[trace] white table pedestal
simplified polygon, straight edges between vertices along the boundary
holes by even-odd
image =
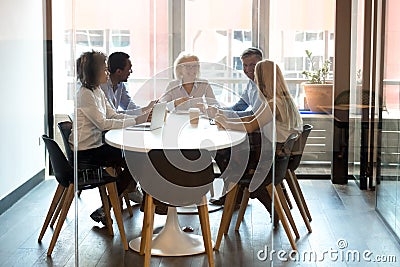
[[[200,254],[205,252],[203,237],[199,235],[186,233],[182,231],[178,221],[177,211],[175,207],[169,207],[168,210],[167,217],[165,225],[161,231],[157,234],[153,234],[152,244],[151,255],[162,256],[182,256]],[[140,250],[141,237],[137,237],[139,238],[134,239],[129,242],[129,247],[133,250],[139,252]],[[212,247],[214,247],[214,243],[213,241]]]

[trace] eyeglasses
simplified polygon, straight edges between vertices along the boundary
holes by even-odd
[[[184,64],[184,67],[187,69],[191,69],[189,70],[194,69],[199,69],[200,65],[201,64]]]

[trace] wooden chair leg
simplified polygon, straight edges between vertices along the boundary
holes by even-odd
[[[148,194],[146,196],[144,214],[145,217],[147,222],[143,225],[142,230],[142,236],[140,248],[140,254],[145,256],[144,263],[145,267],[150,267],[151,253],[152,244],[153,230],[154,218],[155,206],[153,202],[153,198]]]
[[[150,209],[149,208],[148,206],[149,204],[150,206],[149,201],[151,201],[151,205],[153,203],[153,199],[149,200],[147,200],[148,198],[146,194],[144,201],[143,220],[142,226],[141,237],[141,241],[140,246],[139,255],[144,255],[145,246],[146,246],[145,242],[147,237],[146,232],[148,227],[149,227],[148,223],[149,225],[150,216],[149,218],[150,212],[145,212]]]
[[[133,217],[133,212],[132,207],[130,203],[128,192],[125,190],[123,193],[123,198],[125,201],[126,206],[129,213],[130,217]]]
[[[204,195],[203,200],[203,205],[201,205],[197,207],[198,209],[200,222],[203,238],[205,249],[210,267],[211,267],[215,266],[213,252],[211,237],[210,225],[209,218],[207,200]]]
[[[285,199],[290,210],[291,209],[293,208],[293,206],[288,193],[284,183],[281,183],[280,186],[281,187],[283,194],[284,192]]]
[[[243,192],[243,195],[239,211],[235,227],[235,231],[238,231],[241,223],[243,220],[246,209],[248,205],[248,202],[250,197],[250,193],[247,187],[246,187]]]
[[[62,206],[63,202],[59,202],[62,197],[65,189],[66,188],[59,184],[57,185],[56,191],[54,195],[50,206],[43,225],[38,239],[38,242],[41,242],[45,232],[46,231],[51,219],[54,215],[54,212],[57,207]]]
[[[47,256],[51,256],[51,254],[53,250],[59,235],[64,222],[74,197],[74,185],[70,184],[67,190],[65,200],[63,204],[62,210],[55,229],[48,249]]]
[[[214,248],[215,250],[219,250],[220,244],[222,240],[222,235],[227,234],[233,213],[235,204],[236,202],[236,198],[238,190],[238,185],[234,184],[232,189],[228,192],[225,199],[225,203],[219,228]]]
[[[224,205],[224,209],[226,206],[226,208],[228,212],[227,220],[227,224],[225,225],[224,234],[225,235],[227,234],[230,226],[231,221],[236,203],[236,200],[239,189],[239,187],[240,186],[236,185],[232,188],[232,192],[229,196],[227,193]]]
[[[63,193],[60,202],[59,200],[59,204],[56,209],[53,216],[51,222],[50,221],[50,226],[52,229],[57,219],[58,218],[61,211],[63,205],[61,204],[64,203],[66,194],[66,188],[64,188],[64,192]]]
[[[293,177],[292,178],[289,170],[288,170],[286,175],[286,179],[293,196],[298,207],[301,215],[303,219],[304,223],[305,223],[309,233],[313,232],[312,231],[309,218],[308,217],[304,206],[300,196],[300,192],[297,189],[296,185],[294,184]]]
[[[141,236],[141,241],[140,246],[139,255],[144,255],[145,251],[146,241],[147,235],[147,231],[150,226],[149,224],[151,219],[150,219],[152,207],[150,206],[154,206],[152,197],[146,195],[145,198],[144,202],[145,201],[143,214],[143,222]],[[147,198],[151,197],[150,198],[150,199]]]
[[[112,221],[110,213],[110,209],[108,196],[107,195],[106,188],[104,185],[99,187],[99,190],[102,203],[103,210],[105,214],[106,220],[106,226],[110,235],[113,236],[114,234],[113,230]]]
[[[128,244],[124,228],[121,209],[120,206],[119,199],[115,182],[111,183],[106,184],[107,192],[108,190],[110,200],[114,213],[115,219],[116,219],[120,234],[122,243],[125,250],[128,250]]]
[[[292,180],[294,185],[299,193],[299,196],[303,205],[304,209],[309,220],[310,223],[312,220],[312,218],[309,210],[307,205],[303,194],[296,175],[294,171],[290,171],[291,176],[290,174],[291,180]]]
[[[285,212],[287,218],[290,224],[291,225],[297,239],[300,238],[300,235],[296,226],[289,207],[287,202],[286,201],[286,197],[280,185],[279,185],[275,187],[279,197],[281,201],[282,206]]]
[[[275,197],[274,198],[275,207],[274,207],[277,212],[285,231],[290,243],[293,250],[297,251],[297,247],[295,243],[295,241],[292,235],[285,214],[284,216],[284,211],[282,206],[281,201],[277,193],[274,185],[270,183],[267,187],[267,190],[270,195],[271,198]]]

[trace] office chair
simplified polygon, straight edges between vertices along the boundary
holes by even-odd
[[[50,257],[74,197],[74,170],[57,143],[46,135],[42,135],[42,139],[44,140],[58,185],[39,236],[38,242],[42,242],[41,241],[57,206],[62,204],[61,212],[48,249],[47,255]],[[86,164],[78,165],[77,175],[78,173],[78,190],[84,190],[98,188],[106,215],[107,227],[110,235],[114,235],[113,231],[108,198],[109,197],[119,229],[124,249],[128,251],[128,245],[124,229],[120,205],[115,181],[118,178],[106,175],[100,167]],[[64,201],[60,202],[62,195],[64,195]]]
[[[62,121],[57,124],[61,134],[68,161],[72,164],[73,160],[73,152],[69,144],[69,137],[71,133],[72,129],[72,122],[70,121]],[[132,207],[129,200],[128,192],[125,190],[122,194],[123,198],[125,201],[126,206],[130,216],[131,217],[133,216],[133,212]],[[112,176],[116,176],[115,172],[117,171],[113,168],[108,166],[104,169],[108,172],[108,174]],[[77,196],[80,196],[81,191],[79,191]],[[58,214],[59,210],[60,209],[57,209],[56,214]],[[51,226],[53,226],[54,222],[55,221],[52,221]]]
[[[313,127],[312,125],[306,124],[303,126],[303,130],[300,136],[296,141],[292,150],[286,174],[285,179],[292,193],[294,199],[297,205],[308,230],[310,233],[312,232],[310,224],[312,218],[301,189],[295,172],[298,167],[299,167],[304,150],[305,145],[308,137]]]
[[[168,153],[160,149],[154,149],[149,151],[148,156],[151,162],[153,173],[145,171],[151,175],[157,175],[175,185],[182,187],[191,187],[191,198],[192,203],[187,203],[183,206],[190,204],[194,204],[193,201],[197,205],[204,245],[208,260],[210,266],[214,266],[214,262],[208,210],[206,195],[209,190],[214,179],[214,174],[211,155],[207,150],[190,149],[184,150],[168,150]],[[144,216],[142,234],[139,253],[145,256],[144,266],[150,266],[150,262],[152,242],[153,227],[155,206],[153,201],[161,201],[153,198],[151,194],[147,193],[145,201]],[[183,170],[170,161],[171,158],[182,157],[183,154],[186,159],[195,160],[201,155],[205,156],[207,166],[204,169],[191,171]],[[188,164],[184,167],[190,167]]]
[[[297,134],[291,134],[283,144],[275,147],[277,148],[275,153],[274,166],[275,170],[274,175],[276,177],[272,177],[273,173],[272,167],[268,172],[265,179],[262,184],[267,190],[271,198],[274,197],[275,204],[271,212],[275,209],[283,226],[292,248],[298,250],[289,227],[287,219],[288,219],[295,234],[298,239],[300,237],[286,201],[284,194],[280,185],[284,179],[290,157],[290,153],[298,136]],[[218,250],[222,239],[222,235],[226,235],[228,232],[236,201],[238,186],[244,186],[245,188],[236,224],[235,230],[238,230],[246,209],[250,195],[248,188],[252,178],[242,178],[237,184],[229,186],[230,190],[227,195],[219,229],[214,249]]]

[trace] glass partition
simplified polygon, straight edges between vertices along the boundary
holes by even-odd
[[[362,70],[363,66],[364,28],[364,16],[365,12],[364,7],[364,1],[361,0],[357,1],[353,1],[353,8],[354,10],[352,20],[353,24],[352,31],[352,54],[351,82],[349,94],[343,94],[344,97],[347,97],[350,104],[349,117],[349,165],[348,167],[349,175],[352,175],[355,179],[359,180],[360,172],[360,164],[361,116],[363,100],[362,99],[363,93],[362,82],[363,75]],[[335,103],[342,104],[346,104],[338,98]],[[370,96],[364,94],[365,98]]]
[[[298,173],[306,175],[330,175],[332,157],[333,119],[329,107],[313,110],[309,107],[303,85],[307,81],[303,71],[311,70],[311,63],[306,53],[306,49],[312,53],[312,64],[316,68],[322,67],[326,59],[333,63],[334,57],[334,44],[335,40],[334,27],[334,14],[335,1],[309,1],[305,0],[297,1],[283,0],[271,1],[270,36],[270,42],[267,47],[269,57],[281,66],[290,90],[291,95],[294,99],[302,115],[304,124],[310,124],[314,127],[307,141]],[[333,64],[330,63],[327,77],[328,81],[332,82],[333,72]],[[329,101],[325,105],[332,106],[332,89],[327,97]]]
[[[400,30],[399,23],[399,18],[397,14],[394,10],[400,8],[400,2],[393,0],[388,0],[386,3],[385,38],[385,52],[383,60],[383,101],[380,156],[380,174],[381,174],[377,188],[377,209],[387,223],[397,236],[400,236],[400,189],[399,185],[400,169],[400,126],[399,122],[400,114],[400,66],[398,61],[399,55],[397,47],[400,40],[399,35]]]
[[[298,174],[317,175],[330,175],[332,156],[332,137],[333,121],[331,111],[332,101],[320,111],[311,111],[308,106],[302,84],[306,81],[302,71],[310,69],[312,64],[305,51],[310,50],[317,66],[322,67],[326,59],[333,63],[335,35],[333,30],[335,1],[314,1],[314,9],[310,10],[304,3],[310,1],[271,0],[269,8],[271,19],[267,24],[268,33],[260,32],[254,16],[259,16],[259,1],[241,0],[214,1],[210,0],[198,1],[174,1],[162,0],[158,1],[122,0],[117,3],[122,7],[115,17],[110,11],[115,9],[115,2],[76,0],[71,3],[59,1],[53,5],[56,20],[53,22],[54,40],[54,106],[56,123],[63,120],[74,120],[74,95],[77,88],[75,64],[77,58],[84,52],[92,50],[101,51],[108,55],[116,51],[122,51],[131,55],[132,71],[126,84],[130,94],[136,103],[142,106],[163,95],[168,83],[173,77],[173,63],[179,52],[184,50],[195,53],[200,58],[200,75],[209,81],[218,101],[228,106],[236,102],[243,91],[248,81],[244,74],[240,55],[245,48],[261,45],[260,39],[266,39],[265,34],[269,34],[268,39],[272,41],[262,47],[266,58],[273,60],[280,66],[296,105],[301,111],[304,124],[310,124],[314,127],[307,143]],[[353,153],[352,172],[357,172],[357,151]],[[86,215],[99,206],[98,201],[85,210]],[[333,75],[332,63],[328,69],[327,79],[331,82]],[[354,134],[351,147],[358,147],[357,138]],[[84,258],[87,251],[78,251],[77,255]],[[357,63],[353,74],[360,75],[359,67]],[[318,16],[310,16],[316,9],[321,10]],[[266,244],[264,240],[257,240],[257,246]],[[129,225],[128,229],[137,230],[136,226]],[[266,239],[274,234],[268,231]],[[89,220],[88,216],[84,215],[83,220]],[[56,136],[60,134],[55,126]],[[353,114],[357,118],[357,109]],[[356,29],[359,34],[363,29]],[[357,36],[358,41],[363,37]],[[276,140],[274,135],[272,141]]]
[[[225,105],[229,106],[237,102],[247,83],[247,78],[243,72],[243,67],[240,58],[241,53],[247,48],[255,45],[252,39],[252,0],[238,0],[232,1],[226,0],[214,1],[210,0],[198,1],[187,1],[185,3],[185,23],[184,36],[185,50],[190,51],[199,57],[201,62],[211,62],[215,63],[212,68],[203,68],[200,73],[212,83],[223,85],[231,90],[221,90],[222,87],[213,88],[218,100]],[[221,10],[227,10],[222,13]]]

